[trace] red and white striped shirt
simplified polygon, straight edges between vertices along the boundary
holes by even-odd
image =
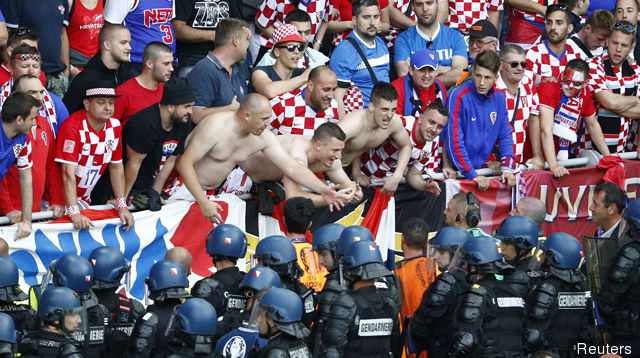
[[[296,8],[289,0],[264,0],[256,14],[256,20],[259,25],[265,28],[272,25],[274,29],[285,23],[284,22],[285,15]],[[310,0],[306,1],[300,1],[297,7],[310,15],[311,21],[311,37],[310,42],[314,42],[314,37],[323,21],[327,20],[325,14],[328,8],[327,0]],[[261,34],[259,42],[260,46],[265,46],[269,48],[273,47],[273,40],[264,34]]]
[[[526,76],[521,80],[518,89],[518,93],[514,94],[507,90],[506,85],[501,77],[501,72],[495,84],[496,88],[502,90],[505,94],[509,119],[513,128],[512,139],[514,143],[513,151],[515,163],[523,163],[523,155],[526,139],[527,125],[530,115],[538,115],[539,97],[535,86]],[[520,100],[517,113],[514,119],[514,113],[518,96]]]
[[[407,15],[409,11],[409,18],[416,23],[417,19],[415,12],[409,8],[411,1],[409,0],[394,0],[391,5],[392,5],[397,9],[403,14]],[[384,39],[388,47],[393,46],[396,38],[402,30],[392,25],[389,31],[386,35],[385,33]]]
[[[371,149],[363,154],[361,158],[361,169],[362,173],[372,178],[383,178],[391,175],[396,170],[398,155],[400,149],[392,139],[387,139],[380,147]],[[438,159],[439,138],[421,144],[417,143],[416,135],[417,125],[420,118],[413,116],[402,116],[401,118],[406,129],[409,135],[412,148],[410,159],[408,166],[412,166],[422,173],[425,169],[433,169],[433,165]],[[431,162],[431,168],[428,167]]]
[[[76,179],[76,195],[80,199],[90,203],[90,194],[109,163],[122,163],[122,129],[119,120],[112,118],[107,121],[104,127],[100,132],[96,132],[88,122],[85,109],[74,113],[65,120],[60,128],[57,139],[56,162],[68,164],[77,166],[75,171]]]
[[[305,98],[306,88],[301,90],[297,90],[272,98],[271,103],[273,112],[270,121],[270,129],[277,135],[284,135],[288,134],[301,135],[308,137],[313,136],[315,129],[325,122],[332,122],[337,123],[339,118],[337,103],[335,99],[331,99],[331,105],[326,111],[317,111],[307,105]]]
[[[501,11],[503,8],[503,0],[466,0],[462,1],[458,0],[449,0],[449,16],[445,25],[468,35],[472,25],[479,20],[483,20],[488,18],[488,11]]]
[[[572,47],[566,46],[564,53],[559,56],[555,56],[547,45],[547,41],[543,41],[529,49],[526,54],[527,64],[527,69],[525,73],[525,76],[532,80],[538,86],[542,78],[549,77],[553,77],[558,78],[561,73],[568,62],[569,61],[577,57],[577,56]]]

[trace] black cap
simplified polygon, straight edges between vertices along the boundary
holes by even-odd
[[[498,38],[498,33],[496,28],[490,21],[486,20],[480,20],[473,24],[469,33],[469,37],[474,38],[480,38],[488,36]]]
[[[173,78],[164,84],[163,94],[161,99],[160,104],[167,105],[178,105],[196,101],[196,97],[195,93],[190,85],[186,79],[182,78]]]
[[[121,97],[115,93],[115,89],[113,83],[110,81],[95,81],[88,86],[85,92],[84,98],[97,97],[101,97],[114,98]]]

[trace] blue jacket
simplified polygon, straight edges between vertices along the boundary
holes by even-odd
[[[445,142],[447,152],[452,162],[469,180],[478,176],[475,170],[483,166],[488,159],[495,143],[499,141],[499,148],[502,158],[509,157],[513,158],[512,128],[509,122],[505,94],[492,88],[487,95],[482,95],[477,92],[474,85],[474,81],[469,81],[451,90],[448,101],[449,119],[444,131],[446,135]]]

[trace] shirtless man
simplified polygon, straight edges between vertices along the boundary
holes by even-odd
[[[369,179],[360,172],[360,156],[366,151],[373,148],[377,148],[390,138],[400,147],[396,169],[391,176],[375,180],[384,183],[381,193],[386,194],[393,194],[404,174],[410,158],[412,148],[408,134],[400,117],[395,112],[398,96],[396,90],[391,84],[384,82],[378,82],[374,87],[371,94],[371,101],[368,108],[350,113],[337,123],[346,134],[346,142],[342,154],[342,162],[345,166],[350,164],[354,179],[359,183],[365,183]]]
[[[281,135],[276,138],[288,154],[301,164],[305,166],[314,173],[326,173],[330,180],[344,188],[350,188],[355,192],[351,202],[356,203],[362,199],[362,192],[359,186],[352,182],[342,168],[341,153],[344,147],[345,134],[336,123],[327,122],[319,126],[315,131],[312,138],[305,137],[300,135]],[[273,181],[283,179],[286,197],[303,197],[311,199],[315,207],[326,206],[327,202],[320,195],[302,190],[302,186],[283,173],[279,167],[267,158],[262,151],[251,155],[245,162],[238,164],[251,178],[255,182]]]
[[[264,96],[255,93],[247,96],[243,99],[237,111],[220,112],[205,117],[194,130],[184,152],[176,164],[177,169],[182,177],[184,184],[199,204],[204,217],[214,224],[222,223],[221,215],[217,212],[222,207],[207,198],[204,191],[216,189],[234,168],[236,164],[244,161],[252,154],[261,151],[289,177],[316,192],[321,194],[328,204],[331,210],[335,207],[339,209],[344,205],[344,201],[349,201],[353,193],[351,189],[337,190],[337,186],[327,186],[308,169],[293,159],[281,146],[272,132],[265,130],[271,115],[271,106]]]

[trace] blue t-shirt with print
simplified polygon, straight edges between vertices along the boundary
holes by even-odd
[[[458,56],[467,57],[467,47],[463,35],[459,32],[444,25],[440,25],[433,39],[433,43],[431,48],[435,51],[438,58],[438,64],[442,66],[451,66],[453,56]],[[395,42],[395,57],[394,61],[407,60],[412,54],[421,49],[426,49],[429,40],[424,34],[419,31],[416,25],[399,34]]]
[[[338,82],[340,87],[347,87],[351,81],[361,90],[364,100],[365,107],[368,107],[370,97],[374,84],[370,74],[364,62],[355,47],[348,41],[342,41],[335,49],[332,54],[330,60],[330,67],[336,74]],[[354,38],[359,45],[373,70],[378,81],[389,82],[390,80],[389,75],[390,67],[388,50],[384,41],[379,37],[375,37],[375,46],[368,46],[352,31],[348,37]]]
[[[0,180],[5,176],[9,169],[16,161],[18,154],[20,154],[21,148],[26,144],[27,136],[24,134],[20,134],[16,135],[13,139],[8,138],[3,128],[0,125]]]

